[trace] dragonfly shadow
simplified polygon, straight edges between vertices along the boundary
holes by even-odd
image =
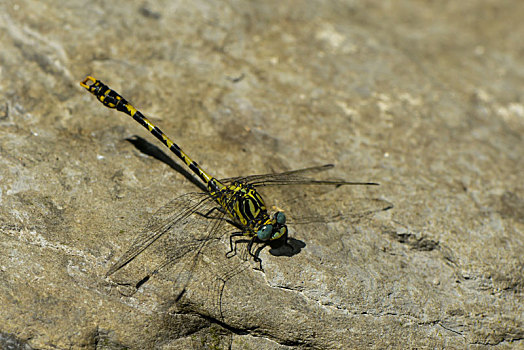
[[[300,253],[302,249],[306,247],[306,243],[300,240],[293,238],[288,238],[285,243],[278,246],[272,246],[270,243],[269,246],[270,246],[269,253],[274,256],[284,256],[291,257]]]
[[[146,140],[139,136],[134,136],[126,139],[126,141],[130,142],[134,147],[142,153],[152,157],[162,162],[170,167],[182,175],[192,183],[198,187],[202,192],[207,192],[207,188],[199,180],[194,177],[192,173],[187,170],[176,162],[158,147]]]

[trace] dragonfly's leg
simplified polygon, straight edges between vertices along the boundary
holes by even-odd
[[[237,237],[242,236],[245,234],[242,232],[235,232],[230,235],[230,251],[228,251],[225,256],[229,258],[236,255],[236,241],[234,245],[233,242],[233,237]]]
[[[217,206],[215,206],[206,213],[204,214],[199,214],[206,218],[213,218],[210,215],[212,212],[216,210],[220,212],[221,211],[219,207]]]
[[[247,248],[250,256],[252,256],[255,262],[259,264],[259,266],[258,270],[263,271],[264,271],[262,267],[262,259],[259,258],[257,253],[253,253],[252,250],[253,245],[256,240],[257,240],[257,236],[254,236],[249,242]]]

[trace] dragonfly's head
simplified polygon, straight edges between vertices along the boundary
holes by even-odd
[[[287,236],[287,232],[286,219],[284,212],[278,210],[273,216],[268,218],[259,229],[256,234],[257,234],[257,238],[261,241],[274,241],[282,238]]]

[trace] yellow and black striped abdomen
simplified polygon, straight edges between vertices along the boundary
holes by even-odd
[[[110,88],[106,85],[92,77],[89,76],[80,83],[85,88],[107,107],[112,108],[125,113],[131,117],[150,132],[166,146],[192,170],[212,190],[218,190],[224,186],[221,183],[208,174],[194,161],[175,143],[166,136],[159,128],[149,121],[145,116],[114,90]]]

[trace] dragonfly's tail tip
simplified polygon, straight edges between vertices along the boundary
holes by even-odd
[[[90,86],[96,82],[96,79],[91,76],[86,76],[86,78],[79,83],[80,85],[81,86],[87,89],[89,89]],[[89,82],[91,83],[88,83]]]

